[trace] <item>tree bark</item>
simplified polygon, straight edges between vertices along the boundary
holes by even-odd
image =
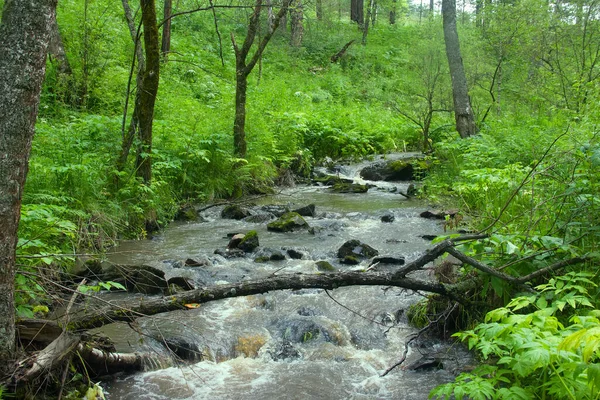
[[[0,26],[0,370],[7,367],[15,352],[14,281],[15,273],[15,255],[23,189],[28,171],[28,164],[42,84],[44,79],[51,24],[55,18],[56,0],[7,0],[4,4]]]
[[[361,27],[364,23],[364,0],[351,0],[351,21],[357,22]]]
[[[140,144],[138,148],[136,160],[136,176],[140,177],[145,184],[150,184],[152,173],[152,131],[155,103],[159,85],[160,58],[159,45],[159,38],[156,14],[155,0],[141,0],[142,16],[142,21],[144,29],[144,39],[146,66],[143,77],[142,85],[143,89],[140,94],[140,107],[138,115],[139,119],[140,137]]]
[[[63,74],[72,75],[72,70],[65,51],[64,45],[56,19],[53,19],[51,27],[51,33],[49,47],[48,52],[58,63],[58,69],[59,73]]]
[[[392,8],[389,12],[389,24],[392,25],[396,23],[396,8],[397,0],[392,0]]]
[[[369,26],[372,21],[372,16],[374,5],[374,0],[369,0],[369,4],[367,8],[367,15],[365,23],[363,28],[362,43],[365,46],[367,42],[367,38],[369,30]]]
[[[163,16],[164,18],[162,39],[161,52],[164,60],[167,60],[170,50],[171,46],[171,22],[172,4],[172,0],[164,0],[164,10]]]
[[[303,35],[304,31],[303,26],[303,21],[304,17],[302,0],[296,0],[295,2],[296,4],[290,10],[291,35],[291,39],[290,44],[294,47],[300,47],[302,44]]]
[[[231,33],[231,37],[236,59],[236,81],[235,112],[233,132],[234,146],[234,153],[237,158],[246,158],[247,147],[245,130],[246,108],[247,79],[260,58],[272,36],[277,29],[281,21],[287,12],[291,0],[284,0],[282,7],[278,13],[274,18],[272,27],[263,38],[249,61],[246,60],[257,34],[260,21],[260,15],[262,7],[262,0],[256,0],[253,13],[250,18],[247,35],[241,47],[237,45],[233,33]]]
[[[138,34],[133,16],[127,0],[122,0],[125,15],[130,34],[135,47],[135,53],[130,73],[133,74],[133,64],[136,58],[138,65],[136,77],[136,90],[134,108],[128,129],[125,132],[126,118],[128,107],[128,100],[126,103],[123,114],[122,131],[122,139],[121,150],[117,159],[116,166],[117,171],[122,172],[125,168],[130,151],[136,134],[139,134],[139,111],[141,106],[140,101],[140,95],[143,90],[143,79],[145,68],[145,61],[144,52]],[[118,187],[118,176],[116,176],[114,185]],[[128,86],[128,91],[126,95],[129,99],[129,83]]]
[[[185,309],[184,304],[195,303],[204,303],[221,299],[259,294],[277,290],[291,289],[295,290],[309,288],[334,289],[338,287],[362,285],[369,286],[394,286],[440,294],[454,299],[455,297],[445,285],[431,282],[426,282],[406,277],[402,274],[387,272],[343,272],[327,274],[288,274],[277,276],[272,276],[267,279],[253,280],[227,285],[220,285],[186,292],[162,298],[146,299],[136,304],[132,304],[125,308],[111,309],[103,308],[96,310],[86,310],[83,315],[74,314],[68,329],[85,330],[100,326],[117,321],[132,321],[142,316],[147,316],[172,311]]]
[[[477,134],[478,130],[475,120],[469,97],[466,77],[463,62],[461,55],[458,35],[456,23],[456,9],[455,0],[443,0],[442,5],[443,25],[446,53],[448,60],[452,83],[456,128],[462,138]]]

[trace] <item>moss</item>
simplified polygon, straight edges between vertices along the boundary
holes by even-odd
[[[336,271],[335,267],[334,267],[327,261],[322,261],[324,260],[320,261],[317,261],[316,264],[318,270],[324,272],[332,272]]]
[[[350,183],[336,183],[331,189],[332,191],[338,193],[366,193],[370,187],[367,185],[356,184]]]
[[[269,256],[259,256],[254,259],[254,262],[259,263],[265,263],[271,260]]]
[[[289,232],[298,229],[309,228],[308,223],[304,219],[304,218],[297,213],[293,212],[289,212],[284,214],[277,220],[272,222],[267,225],[267,229],[271,231],[282,232]]]
[[[411,166],[411,164],[405,161],[401,160],[396,160],[398,161],[393,161],[388,163],[388,168],[395,172],[401,171],[405,169],[410,166]]]
[[[251,252],[259,246],[258,233],[254,230],[250,230],[252,231],[247,232],[244,236],[240,243],[236,247],[246,252]]]

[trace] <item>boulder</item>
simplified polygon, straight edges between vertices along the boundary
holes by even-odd
[[[363,168],[360,172],[361,178],[374,181],[408,181],[417,180],[421,178],[424,170],[426,170],[428,165],[422,158],[408,158],[407,159],[391,160],[376,163]]]
[[[227,246],[227,249],[236,249],[241,242],[245,236],[246,235],[242,233],[239,233],[232,235],[229,242]]]
[[[287,253],[290,258],[293,259],[301,259],[304,257],[304,253],[300,251],[293,249],[287,249]]]
[[[370,185],[366,185],[351,183],[338,183],[331,186],[331,191],[337,193],[366,193],[369,189]]]
[[[395,218],[394,214],[390,212],[387,212],[389,213],[385,213],[382,217],[381,215],[381,221],[385,223],[390,223],[394,222]]]
[[[270,231],[281,232],[289,232],[302,229],[308,229],[309,226],[302,216],[297,213],[293,212],[289,212],[284,214],[277,220],[272,222],[267,225],[267,229]]]
[[[347,264],[358,264],[361,259],[366,259],[374,257],[380,253],[377,250],[368,245],[363,243],[358,240],[349,240],[342,245],[338,250],[337,255],[341,262]]]
[[[265,205],[261,207],[260,206],[260,211],[273,215],[276,217],[280,217],[291,210],[288,207],[284,205]]]
[[[226,206],[221,213],[221,218],[227,219],[231,219],[240,220],[245,218],[251,215],[250,211],[247,209],[235,204]]]
[[[270,261],[281,261],[286,259],[285,255],[281,251],[270,248],[264,248],[260,250],[260,251],[254,261],[258,263],[264,263]]]
[[[174,217],[174,220],[179,221],[196,221],[199,217],[198,212],[194,206],[189,204],[182,204],[179,208]]]
[[[136,292],[146,294],[159,294],[167,291],[168,285],[165,279],[165,273],[161,270],[151,266],[145,265],[125,265],[115,264],[107,262],[102,262],[102,273],[97,277],[102,281],[112,281],[123,284],[129,292]]]
[[[237,247],[245,252],[251,252],[255,250],[259,245],[259,240],[257,232],[255,230],[251,230],[243,236],[240,242]]]
[[[302,216],[315,217],[316,215],[316,208],[315,204],[309,204],[309,205],[293,210],[293,212],[295,212]]]
[[[276,218],[274,214],[266,212],[261,211],[257,213],[249,216],[243,219],[245,222],[254,223],[265,223],[270,221]]]
[[[313,179],[313,184],[318,185],[332,186],[336,184],[345,183],[351,184],[353,181],[352,179],[344,178],[340,178],[339,176],[329,175],[323,175],[319,176],[315,176]]]

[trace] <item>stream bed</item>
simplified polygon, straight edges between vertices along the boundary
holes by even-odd
[[[172,312],[149,318],[140,318],[133,327],[118,322],[100,329],[113,340],[118,352],[151,351],[169,355],[161,341],[185,343],[187,361],[176,365],[123,376],[103,383],[108,399],[416,399],[426,399],[432,387],[452,380],[470,358],[463,348],[434,340],[423,341],[411,348],[404,364],[385,376],[380,375],[402,358],[406,341],[418,330],[407,324],[405,316],[409,306],[422,299],[423,295],[398,288],[354,286],[327,291],[321,289],[289,290],[209,302],[194,309]],[[284,189],[276,195],[256,199],[250,208],[255,214],[283,206],[291,209],[315,204],[315,216],[305,218],[312,229],[286,233],[268,231],[265,223],[220,218],[223,206],[203,210],[201,222],[174,223],[151,240],[122,242],[109,256],[112,262],[124,264],[145,264],[164,270],[167,277],[183,277],[201,286],[264,278],[274,274],[295,273],[309,274],[320,273],[315,261],[326,260],[339,270],[363,270],[369,267],[368,260],[353,266],[341,264],[336,255],[338,249],[346,240],[357,239],[377,249],[381,255],[405,258],[407,263],[417,258],[430,244],[421,235],[440,235],[442,229],[439,222],[418,217],[426,206],[397,193],[407,191],[408,182],[365,182],[356,176],[363,164],[336,169],[336,174],[374,185],[367,193],[333,193],[325,186],[299,186]],[[257,230],[260,247],[247,257],[227,258],[214,252],[225,248],[229,241],[227,234]],[[404,367],[433,354],[441,355],[444,367],[414,371]],[[261,263],[253,261],[257,255],[282,253],[286,259]],[[196,260],[202,266],[188,267],[183,260]],[[423,279],[431,279],[426,272],[418,272]],[[393,264],[376,267],[394,269]],[[393,222],[382,222],[383,215]]]

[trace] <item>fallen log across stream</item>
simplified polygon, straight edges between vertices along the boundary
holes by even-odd
[[[98,374],[108,374],[120,371],[140,370],[149,365],[168,365],[168,361],[163,360],[154,354],[124,354],[111,351],[110,347],[98,347],[85,331],[118,321],[132,322],[137,319],[171,311],[186,309],[186,303],[204,303],[221,299],[259,294],[277,290],[317,288],[324,289],[334,289],[338,287],[364,285],[391,286],[437,294],[459,303],[470,304],[465,295],[476,283],[472,280],[452,284],[435,282],[408,277],[410,273],[423,269],[426,265],[447,253],[481,271],[532,291],[527,282],[531,279],[564,267],[586,261],[585,257],[577,257],[551,265],[525,277],[515,277],[496,270],[458,251],[455,247],[455,243],[487,237],[483,235],[467,235],[443,241],[435,245],[414,261],[389,272],[379,272],[375,270],[313,274],[272,274],[263,278],[231,284],[211,286],[163,297],[148,297],[138,298],[124,306],[104,302],[101,307],[70,312],[61,324],[54,321],[34,320],[21,321],[18,327],[21,342],[43,338],[42,342],[50,343],[44,350],[21,361],[18,370],[7,383],[11,386],[32,381],[44,372],[48,372],[60,366],[73,354],[91,366],[98,366],[93,371]]]

